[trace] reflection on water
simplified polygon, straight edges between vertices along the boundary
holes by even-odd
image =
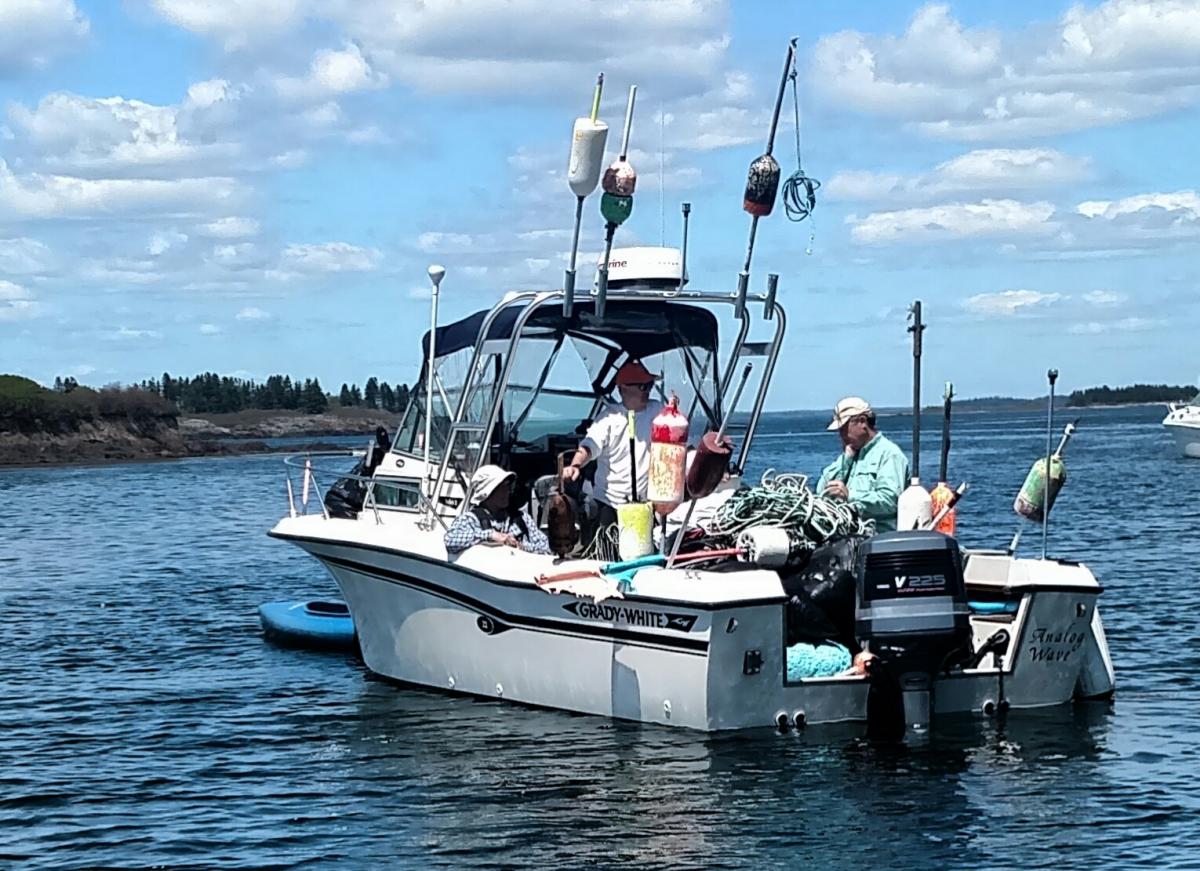
[[[1155,408],[1088,413],[1068,453],[1069,483],[1055,512],[1050,551],[1085,558],[1107,588],[1101,603],[1120,682],[1116,701],[1014,713],[1004,722],[944,717],[927,742],[900,747],[867,743],[858,725],[707,736],[400,687],[371,677],[353,657],[277,649],[261,642],[254,609],[265,599],[335,592],[310,558],[263,535],[286,506],[282,470],[277,456],[0,473],[0,601],[5,617],[0,663],[10,689],[0,701],[0,866],[21,868],[170,867],[487,867],[606,866],[738,868],[898,866],[902,867],[1185,866],[1192,862],[1200,794],[1196,786],[1200,622],[1192,605],[1200,584],[1197,505],[1200,463],[1173,456]],[[1005,543],[1017,526],[1010,502],[1030,463],[1044,448],[1044,421],[1035,415],[963,415],[957,420],[951,475],[973,483],[959,523],[969,547]],[[816,473],[837,448],[817,417],[770,418],[749,474],[773,467]],[[889,433],[907,448],[908,419],[885,419]],[[926,474],[936,467],[928,445]]]

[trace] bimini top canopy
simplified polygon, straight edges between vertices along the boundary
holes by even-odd
[[[547,302],[531,315],[525,326],[523,335],[563,334],[592,337],[619,347],[633,358],[647,357],[681,347],[691,347],[715,351],[718,343],[718,325],[714,314],[705,308],[661,300],[631,301],[609,300],[603,320],[596,319],[593,302],[579,301],[571,318],[563,318],[561,301]],[[474,347],[488,311],[480,311],[462,320],[437,328],[436,355],[440,358]],[[513,328],[525,307],[516,305],[503,309],[491,325],[489,340],[511,339]],[[429,336],[428,330],[422,338],[422,357],[428,358]]]

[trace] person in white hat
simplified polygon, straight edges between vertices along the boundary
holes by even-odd
[[[551,553],[547,537],[536,525],[526,510],[511,509],[510,503],[515,474],[491,464],[480,467],[472,477],[467,508],[454,520],[446,532],[444,540],[447,551],[453,555],[477,544],[515,547],[532,553],[547,554]]]
[[[849,501],[863,516],[874,520],[877,532],[896,530],[898,500],[909,479],[908,459],[900,448],[876,429],[876,415],[867,401],[860,397],[851,396],[838,401],[828,431],[837,431],[843,445],[843,453],[823,470],[817,485],[817,492],[830,497]]]

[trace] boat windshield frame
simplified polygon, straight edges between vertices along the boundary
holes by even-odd
[[[442,360],[442,338],[448,328],[478,321],[478,329],[464,383],[451,389],[458,403],[439,449],[430,453],[439,459],[425,471],[431,505],[443,501],[436,497],[446,486],[448,474],[460,485],[488,460],[490,446],[510,386],[531,390],[530,398],[535,401],[543,385],[509,385],[518,345],[533,338],[547,339],[547,334],[526,335],[525,327],[536,314],[562,304],[562,289],[508,293],[480,318],[478,313],[439,330],[437,360]],[[710,420],[720,421],[724,413],[723,404],[740,357],[762,356],[766,358],[749,415],[741,433],[741,443],[735,465],[742,468],[749,454],[786,329],[786,313],[778,301],[765,295],[749,295],[746,306],[738,306],[735,295],[701,290],[657,290],[623,289],[608,293],[612,304],[657,302],[666,308],[679,306],[703,312],[714,321],[712,349],[693,343],[712,355],[712,372],[702,373],[701,379],[713,387],[712,407],[704,409]],[[720,318],[709,307],[732,306],[737,330],[726,355],[721,355]],[[474,461],[461,466],[453,445],[467,432],[473,433]],[[753,321],[760,320],[774,325],[774,336],[767,342],[747,342]],[[463,420],[479,389],[489,391],[478,407],[485,410],[483,424]],[[599,374],[591,386],[594,394],[593,415],[604,405],[612,383],[605,385]],[[600,372],[615,375],[615,362],[632,356],[618,347]],[[594,331],[574,326],[567,333],[574,339],[585,338]],[[428,332],[421,343],[426,356],[422,366],[422,382],[428,361]],[[687,344],[661,344],[657,352],[680,350]],[[411,402],[424,401],[423,393],[414,390]],[[392,450],[405,455],[414,455],[397,444]],[[761,306],[762,318],[753,316],[750,309]],[[458,354],[466,348],[461,342],[449,352]],[[576,304],[576,312],[590,301],[587,297]],[[432,481],[428,477],[436,466],[438,472]]]

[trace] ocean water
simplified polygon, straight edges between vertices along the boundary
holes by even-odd
[[[271,599],[337,595],[332,581],[302,552],[264,535],[286,507],[281,460],[268,456],[0,472],[0,815],[0,867],[17,869],[522,867],[767,868],[959,867],[964,868],[1200,867],[1200,462],[1175,456],[1156,407],[1085,412],[1068,453],[1069,481],[1053,513],[1049,552],[1087,561],[1106,587],[1101,604],[1119,680],[1115,701],[941,724],[927,745],[872,745],[857,726],[710,736],[400,687],[375,679],[351,656],[280,649],[262,640],[255,607]],[[962,414],[956,417],[950,478],[972,482],[960,514],[960,537],[967,546],[1003,547],[1018,525],[1010,504],[1031,462],[1045,450],[1045,418],[1035,414]],[[754,478],[768,468],[817,474],[838,448],[817,416],[781,415],[766,419],[747,474]],[[927,479],[936,476],[937,421],[930,417],[922,465]],[[898,415],[880,423],[907,450],[911,421]],[[1040,549],[1040,531],[1030,526],[1022,552]]]

